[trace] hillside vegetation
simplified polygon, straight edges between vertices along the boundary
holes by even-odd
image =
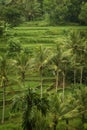
[[[37,27],[37,22],[26,23],[14,28],[6,30],[3,35],[0,39],[1,40],[0,47],[1,52],[0,63],[0,73],[1,71],[0,79],[1,83],[0,90],[0,116],[1,114],[0,120],[4,119],[6,124],[0,125],[0,129],[8,130],[17,129],[22,129],[21,124],[23,123],[23,128],[28,130],[31,125],[33,120],[37,120],[34,123],[38,120],[44,121],[46,124],[46,126],[41,123],[35,125],[35,128],[30,128],[36,130],[39,126],[39,129],[56,129],[61,129],[65,130],[66,129],[73,130],[74,128],[79,129],[86,129],[86,109],[87,111],[86,102],[86,94],[87,90],[86,85],[87,81],[86,77],[87,73],[86,58],[86,47],[87,43],[86,38],[87,38],[86,31],[86,27],[78,26],[77,27],[73,26],[55,26],[57,27],[49,26],[44,26],[38,25]],[[28,96],[30,95],[33,102],[32,106],[28,108],[31,113],[33,111],[35,115],[31,115],[30,124],[27,129],[25,121],[27,119],[26,115],[25,115],[27,111],[25,110],[27,103],[26,95]],[[53,106],[50,106],[54,100],[56,101]],[[4,115],[2,114],[4,105],[5,102]],[[46,111],[46,115],[44,115],[43,111]],[[39,102],[39,108],[37,107]],[[54,107],[51,109],[50,111],[50,107]],[[2,116],[6,116],[3,119]],[[76,57],[76,62],[74,61]],[[41,101],[43,103],[40,105]],[[84,116],[84,120],[83,118],[82,114]],[[37,116],[35,113],[38,113]],[[78,46],[78,48],[75,47]],[[43,102],[41,100],[42,98]],[[23,121],[24,119],[24,124]],[[15,125],[16,122],[16,127]]]
[[[0,0],[0,130],[87,130],[87,25],[87,0]]]

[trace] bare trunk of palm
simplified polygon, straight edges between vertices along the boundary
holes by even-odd
[[[68,130],[69,121],[70,120],[66,119],[66,130]]]
[[[57,69],[56,81],[56,92],[57,94],[58,86],[59,74],[58,70]]]
[[[25,87],[25,72],[22,72],[21,75],[22,82],[24,87]]]
[[[76,58],[74,61],[74,86],[76,83]]]
[[[82,84],[83,74],[83,67],[81,67],[80,74],[80,84]]]
[[[76,84],[76,69],[74,69],[74,84]]]
[[[5,81],[3,81],[3,86],[2,84],[3,88],[3,103],[2,116],[2,125],[4,123],[5,117]]]
[[[58,124],[58,120],[55,114],[53,122],[54,126],[53,124],[53,129],[56,130],[57,124]]]
[[[63,102],[64,102],[65,90],[65,73],[63,71]]]
[[[40,72],[40,77],[41,89],[41,99],[43,96],[43,85],[42,74],[42,69]]]
[[[85,121],[85,114],[83,112],[82,117],[82,122],[84,125]]]

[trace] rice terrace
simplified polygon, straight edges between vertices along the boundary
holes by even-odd
[[[0,0],[0,130],[87,130],[87,1],[85,0],[21,0]]]

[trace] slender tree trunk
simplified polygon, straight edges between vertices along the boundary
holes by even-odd
[[[56,130],[56,125],[54,125],[54,130]]]
[[[25,86],[25,72],[22,72],[21,74],[21,78],[24,88]]]
[[[57,94],[58,86],[59,74],[58,70],[57,69],[56,81],[56,92]]]
[[[85,122],[85,114],[83,112],[82,117],[82,124],[86,123]]]
[[[3,81],[3,86],[2,84],[3,90],[3,103],[2,116],[2,125],[4,123],[5,117],[5,81]]]
[[[55,114],[53,122],[54,123],[53,128],[55,130],[56,130],[57,124],[58,124],[58,120]]]
[[[74,86],[76,83],[76,69],[74,69]]]
[[[80,84],[82,84],[83,74],[83,67],[81,67],[80,74]]]
[[[66,119],[66,130],[68,130],[69,121],[70,120]]]
[[[64,102],[65,90],[65,73],[63,71],[63,102]]]
[[[41,99],[43,96],[43,85],[42,74],[42,68],[40,71],[40,77],[41,89]]]

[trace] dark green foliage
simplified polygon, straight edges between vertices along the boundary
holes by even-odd
[[[79,15],[79,19],[81,20],[81,23],[87,25],[87,14],[86,16],[87,12],[87,2],[85,3],[83,3],[81,7],[81,11]]]
[[[48,15],[50,22],[52,25],[63,24],[70,22],[75,23],[79,23],[82,18],[84,22],[85,19],[85,23],[87,21],[86,14],[86,4],[83,8],[82,2],[83,3],[87,2],[83,0],[80,1],[76,0],[71,1],[73,0],[60,0],[62,1],[58,0],[54,0],[56,1],[50,0],[51,1],[47,0],[44,0],[44,8],[46,12],[47,14],[48,12]],[[80,20],[79,19],[79,15],[81,11]]]
[[[0,37],[3,36],[4,30],[4,29],[1,25],[0,27]]]
[[[36,92],[31,89],[28,90],[26,95],[24,97],[24,103],[23,105],[25,106],[23,112],[23,122],[22,126],[24,130],[29,130],[29,129],[33,130],[37,128],[41,125],[39,124],[38,126],[37,122],[40,123],[41,123],[39,119],[40,119],[39,117],[41,114],[41,121],[42,119],[44,123],[44,118],[47,119],[48,124],[47,125],[45,128],[47,130],[48,130],[48,128],[52,129],[50,128],[57,130],[55,129],[60,128],[60,126],[63,122],[63,129],[65,128],[70,130],[71,127],[70,122],[71,120],[72,122],[72,128],[78,127],[79,129],[79,124],[82,129],[83,129],[86,122],[86,119],[85,114],[87,102],[86,97],[85,97],[87,92],[87,88],[83,86],[77,85],[75,86],[71,86],[75,88],[74,89],[70,91],[72,91],[72,95],[66,95],[65,101],[63,104],[62,99],[60,91],[59,93],[55,95],[56,94],[48,95],[44,95],[46,96],[42,99],[39,98],[40,95],[36,94]],[[76,122],[77,119],[78,125],[77,123],[75,127],[75,124],[73,122],[73,118]],[[84,123],[82,118],[81,114],[83,115],[84,112]],[[81,120],[80,123],[78,121],[81,119],[83,123],[81,127]],[[45,110],[45,116],[44,113],[43,113],[44,111],[42,110]],[[43,129],[41,126],[40,129]],[[46,125],[45,123],[44,126]],[[37,120],[38,118],[38,122]],[[77,88],[78,87],[80,88]],[[50,100],[47,100],[48,99]]]
[[[15,26],[19,24],[20,22],[21,24],[21,12],[17,7],[13,6],[9,7],[5,7],[3,11],[4,20],[8,23],[12,25],[10,26]]]
[[[5,32],[4,21],[0,21],[0,37],[2,37],[3,36]]]
[[[52,25],[56,25],[72,23],[82,24],[87,25],[87,19],[86,15],[87,13],[86,0],[68,0],[40,0],[27,0],[23,1],[19,0],[20,1],[5,1],[0,3],[0,11],[1,15],[0,17],[13,26],[15,26],[21,23],[22,21],[23,20],[32,21],[40,19],[41,20],[45,17],[48,23]]]
[[[20,42],[17,38],[12,38],[8,40],[8,47],[7,48],[8,56],[12,56],[10,57],[15,56],[16,56],[18,52],[19,54],[22,48]]]
[[[47,112],[46,112],[48,108],[48,102],[46,98],[45,97],[41,99],[39,97],[41,96],[35,93],[37,92],[35,92],[31,89],[28,89],[28,91],[24,98],[24,102],[26,102],[24,104],[25,106],[23,114],[23,121],[22,125],[24,130],[30,130],[28,129],[33,130],[34,127],[35,129],[35,124],[36,120],[34,116],[35,109],[40,110],[44,116],[45,115],[46,115]]]
[[[28,21],[34,20],[41,16],[41,12],[40,3],[39,4],[38,0],[34,0],[30,1],[32,0],[28,0],[24,3],[25,7],[25,10],[24,8],[25,14],[25,16]]]

